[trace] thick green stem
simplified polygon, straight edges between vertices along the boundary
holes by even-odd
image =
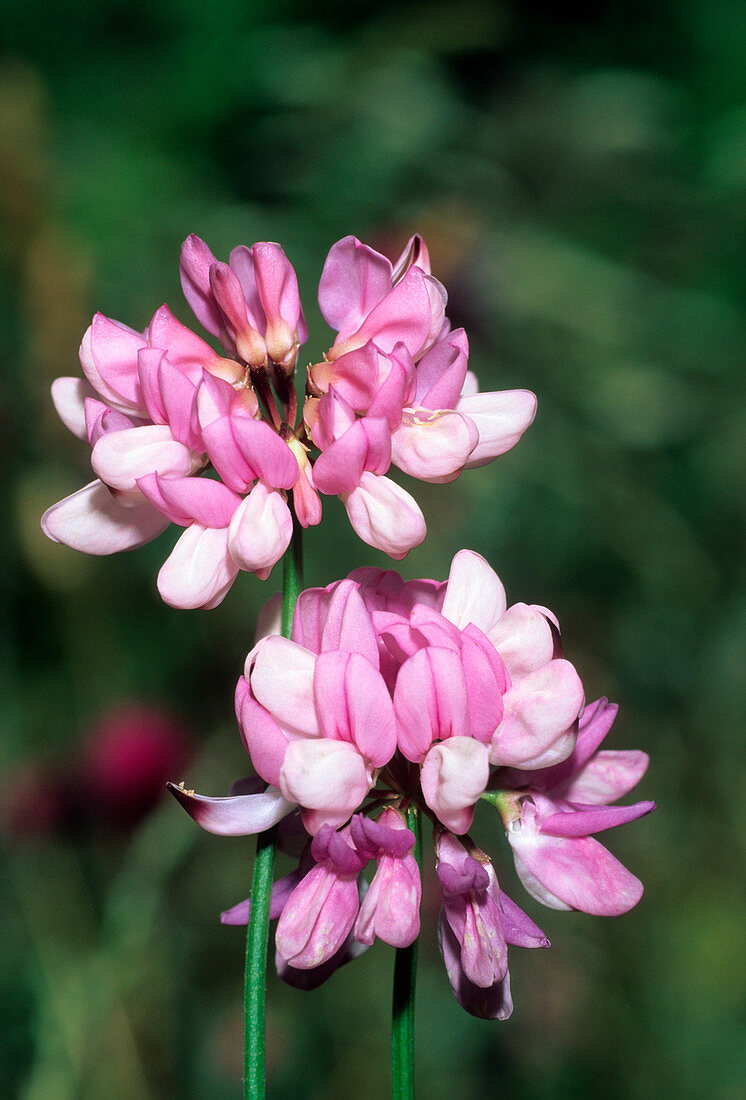
[[[392,1100],[414,1100],[414,1007],[417,957],[417,939],[410,947],[396,949],[392,1012]],[[421,817],[414,806],[410,804],[407,813],[407,824],[416,837],[414,852],[417,863],[421,868]]]
[[[252,883],[250,916],[247,933],[244,998],[244,1097],[248,1100],[262,1100],[265,1096],[265,1018],[267,951],[270,907],[273,880],[277,825],[258,836]],[[302,588],[302,530],[294,517],[292,542],[284,557],[283,572],[282,635],[290,637],[296,600]]]

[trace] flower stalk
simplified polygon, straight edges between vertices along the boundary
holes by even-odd
[[[263,1100],[266,1090],[266,1029],[265,1022],[267,954],[270,906],[274,872],[277,825],[258,835],[252,882],[251,907],[247,931],[244,996],[244,1100]],[[282,635],[289,639],[292,629],[294,607],[303,585],[302,550],[302,529],[293,516],[293,533],[290,545],[283,560]]]
[[[392,1006],[392,1100],[414,1100],[414,1013],[418,939],[415,940],[410,946],[396,949]],[[407,811],[407,826],[415,835],[414,854],[417,864],[421,869],[421,816],[411,802]]]

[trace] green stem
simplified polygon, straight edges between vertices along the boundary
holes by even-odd
[[[396,949],[392,1012],[392,1100],[414,1100],[414,1006],[417,954],[417,939],[410,947]],[[414,852],[417,863],[421,868],[421,816],[411,803],[407,811],[407,824],[416,837]]]
[[[265,1017],[267,952],[270,906],[273,881],[277,825],[258,835],[252,882],[250,915],[247,933],[244,994],[244,1100],[262,1100],[265,1096]],[[292,540],[283,561],[282,635],[290,637],[295,604],[302,587],[302,530],[294,516]]]

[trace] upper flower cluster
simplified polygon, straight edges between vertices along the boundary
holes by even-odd
[[[288,546],[293,528],[288,496],[303,527],[321,522],[321,494],[340,496],[356,532],[368,543],[399,559],[425,538],[425,520],[413,497],[386,476],[392,464],[422,481],[447,482],[466,468],[483,464],[512,447],[534,418],[535,396],[523,390],[481,394],[468,367],[468,346],[464,330],[452,331],[445,315],[446,291],[430,272],[428,253],[420,238],[413,237],[396,264],[349,236],[330,249],[318,294],[323,316],[339,334],[323,359],[308,368],[307,397],[299,418],[293,377],[300,347],[308,338],[295,272],[278,244],[264,243],[234,248],[227,264],[217,260],[204,242],[191,235],[181,250],[182,289],[198,321],[222,346],[218,352],[162,305],[142,334],[98,313],[84,336],[79,352],[84,378],[59,378],[51,388],[56,408],[68,428],[91,445],[91,462],[98,479],[49,509],[41,521],[48,537],[89,553],[106,554],[145,544],[172,522],[186,529],[158,575],[162,598],[176,607],[213,607],[222,600],[240,569],[265,578]]]
[[[399,947],[414,941],[419,929],[420,876],[411,854],[414,837],[406,826],[403,811],[412,806],[433,821],[438,874],[443,900],[440,935],[446,966],[457,998],[474,1014],[502,1018],[511,1012],[506,945],[548,946],[542,932],[500,891],[491,861],[467,836],[480,798],[494,804],[500,812],[521,880],[532,895],[549,906],[610,914],[623,913],[640,899],[642,884],[590,835],[651,811],[650,801],[623,808],[608,805],[635,786],[648,764],[644,753],[597,752],[617,710],[603,700],[585,708],[582,683],[574,667],[561,654],[557,619],[543,607],[507,603],[499,578],[479,555],[463,550],[453,560],[448,582],[404,581],[397,573],[359,568],[346,580],[302,593],[296,606],[291,640],[269,633],[250,651],[235,695],[242,740],[266,789],[213,800],[173,787],[178,799],[205,829],[224,834],[256,833],[297,810],[310,839],[296,873],[276,888],[278,966],[287,979],[309,985],[297,972],[340,965],[376,936]],[[366,894],[360,873],[372,859],[378,868]],[[246,920],[246,903],[226,919]],[[376,823],[366,815],[386,807]]]

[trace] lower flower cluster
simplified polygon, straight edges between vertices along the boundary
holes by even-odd
[[[548,947],[546,936],[500,888],[492,861],[468,836],[478,801],[497,809],[521,880],[530,896],[552,908],[619,916],[639,902],[643,885],[592,835],[651,812],[654,802],[612,806],[638,783],[648,766],[645,752],[600,750],[618,709],[604,698],[585,706],[583,685],[573,665],[562,656],[558,622],[549,610],[532,604],[507,605],[503,585],[483,557],[466,550],[455,555],[447,582],[405,581],[395,572],[360,568],[345,580],[300,594],[290,640],[281,636],[271,608],[265,616],[264,634],[249,654],[235,696],[240,731],[258,777],[239,783],[228,798],[208,798],[174,785],[171,790],[200,826],[221,836],[257,833],[280,821],[280,846],[298,858],[297,868],[273,886],[271,916],[277,919],[276,943],[278,972],[290,983],[310,989],[379,939],[399,949],[412,944],[420,932],[421,881],[413,821],[426,818],[432,823],[437,874],[442,898],[438,935],[447,973],[458,1002],[476,1017],[505,1019],[512,1012],[507,946]],[[222,915],[225,923],[247,923],[251,903],[246,900]]]

